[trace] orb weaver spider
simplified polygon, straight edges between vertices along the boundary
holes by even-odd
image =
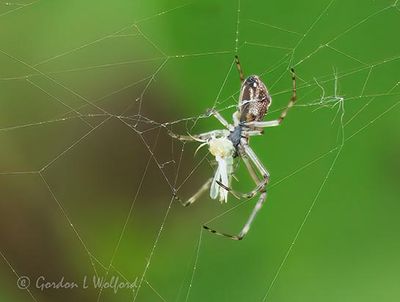
[[[283,110],[278,119],[269,121],[262,121],[272,102],[272,99],[266,86],[258,76],[254,75],[248,76],[245,80],[243,72],[238,56],[234,56],[241,83],[239,102],[237,110],[233,115],[233,125],[228,123],[217,110],[209,110],[208,114],[213,116],[227,129],[219,130],[215,130],[195,135],[179,135],[170,131],[169,134],[174,138],[183,141],[196,141],[202,143],[199,148],[208,144],[209,151],[215,158],[218,164],[215,174],[189,199],[183,203],[184,207],[190,205],[196,201],[204,192],[210,188],[210,198],[215,199],[219,196],[220,202],[227,202],[228,192],[238,198],[251,198],[260,193],[259,198],[245,224],[242,228],[238,235],[231,235],[217,231],[205,225],[202,226],[212,233],[226,237],[235,240],[242,240],[248,232],[258,212],[261,208],[267,197],[266,187],[269,183],[270,175],[267,170],[249,145],[249,137],[263,134],[262,128],[279,126],[286,116],[288,111],[295,103],[296,99],[296,80],[293,68],[291,69],[292,79],[292,95],[286,108]],[[235,157],[240,157],[243,161],[251,177],[256,184],[255,188],[247,193],[236,192],[230,188],[231,179],[234,172],[233,162]]]

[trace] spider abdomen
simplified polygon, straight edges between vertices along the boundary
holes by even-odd
[[[266,113],[268,108],[269,102],[268,102],[264,100],[262,101],[256,101],[252,103],[249,103],[249,105],[246,112],[242,115],[243,119],[243,121],[247,122],[258,121],[262,120]]]
[[[267,89],[265,85],[258,76],[254,75],[250,76],[243,82],[239,101],[240,121],[243,122],[247,122],[258,121],[262,120],[268,109],[271,103],[271,98]]]

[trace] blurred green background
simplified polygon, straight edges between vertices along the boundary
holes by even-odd
[[[400,297],[400,207],[399,203],[400,139],[400,43],[397,35],[400,24],[400,6],[394,0],[368,1],[174,1],[22,1],[0,3],[0,301],[285,301],[398,301]],[[264,136],[252,139],[251,144],[272,175],[268,199],[246,238],[238,243],[201,230],[202,224],[211,220],[210,225],[222,231],[234,233],[240,230],[257,200],[239,202],[232,197],[223,205],[205,195],[191,207],[183,208],[172,198],[174,189],[182,199],[189,197],[211,176],[215,167],[204,149],[194,156],[198,144],[182,144],[168,137],[165,127],[178,133],[207,131],[221,127],[214,119],[202,116],[206,109],[215,106],[229,121],[235,109],[240,83],[232,60],[237,50],[245,73],[261,75],[274,99],[268,119],[276,118],[289,101],[291,86],[289,67],[295,67],[298,79],[298,101],[281,127],[266,130]],[[82,279],[97,276],[107,280],[118,277],[120,281],[136,282],[136,291],[88,288],[82,288]],[[40,275],[50,282],[76,282],[80,288],[40,290],[35,284]],[[248,191],[254,186],[241,165],[233,185],[237,190]],[[31,279],[29,291],[18,289],[17,280],[21,275]]]

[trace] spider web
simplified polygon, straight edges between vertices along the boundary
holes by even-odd
[[[400,26],[400,9],[397,1],[368,2],[361,4],[334,0],[317,3],[276,3],[269,7],[265,4],[238,0],[234,2],[175,3],[156,1],[143,6],[127,1],[112,3],[49,3],[42,1],[0,2],[0,15],[2,43],[0,50],[1,71],[0,152],[1,219],[2,295],[12,301],[88,300],[103,301],[274,301],[309,300],[312,292],[316,299],[347,300],[399,297],[393,284],[399,264],[394,258],[400,247],[392,245],[400,225],[394,221],[398,208],[393,201],[399,192],[394,186],[378,180],[374,190],[364,190],[380,164],[372,162],[368,168],[361,166],[372,156],[397,149],[400,94],[399,77],[400,45],[392,31]],[[298,101],[281,127],[265,130],[266,134],[251,141],[253,148],[272,175],[267,201],[246,239],[239,243],[213,236],[201,227],[205,223],[231,234],[240,229],[256,201],[237,201],[231,196],[227,206],[208,200],[207,193],[190,208],[182,208],[173,196],[189,197],[213,174],[214,164],[204,149],[192,157],[198,145],[173,141],[166,131],[197,133],[222,127],[205,113],[207,108],[215,108],[229,120],[237,105],[239,82],[233,57],[237,52],[240,56],[244,71],[260,75],[268,86],[274,101],[267,119],[277,117],[287,104],[291,93],[289,68],[294,67],[297,75]],[[134,291],[120,290],[116,293],[106,288],[39,290],[33,283],[40,275],[53,282],[62,278],[80,283],[84,275],[107,279],[114,277],[137,284]],[[253,185],[240,165],[233,186],[243,192]],[[389,283],[377,285],[374,279],[355,284],[351,281],[365,275],[384,273]],[[26,290],[17,289],[16,279],[27,275],[33,284]],[[379,267],[366,269],[369,261],[377,261]],[[389,260],[385,261],[375,255],[380,253]],[[363,162],[360,153],[367,156]]]

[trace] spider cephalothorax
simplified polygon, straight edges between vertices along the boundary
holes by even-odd
[[[250,146],[249,145],[249,137],[263,134],[262,127],[271,127],[280,125],[286,115],[289,108],[293,106],[296,100],[296,84],[293,70],[292,69],[293,92],[289,103],[278,119],[270,121],[261,121],[267,112],[272,100],[265,85],[258,76],[252,75],[245,79],[239,61],[236,56],[236,64],[240,75],[241,87],[238,107],[237,110],[233,115],[233,124],[228,123],[217,110],[210,110],[209,114],[217,118],[226,129],[212,131],[195,135],[178,135],[170,132],[171,136],[183,141],[197,141],[201,143],[200,147],[207,145],[210,153],[214,156],[218,165],[213,177],[208,180],[200,189],[200,190],[183,204],[185,206],[192,204],[203,192],[210,188],[210,196],[213,200],[218,198],[222,202],[227,202],[229,192],[238,198],[251,198],[260,192],[259,199],[246,223],[238,235],[231,235],[219,232],[204,225],[203,227],[213,233],[227,237],[236,240],[241,240],[247,233],[257,213],[266,199],[266,187],[269,181],[269,173]],[[234,170],[234,157],[241,158],[247,169],[256,186],[253,190],[245,194],[236,192],[230,188],[230,183]]]

